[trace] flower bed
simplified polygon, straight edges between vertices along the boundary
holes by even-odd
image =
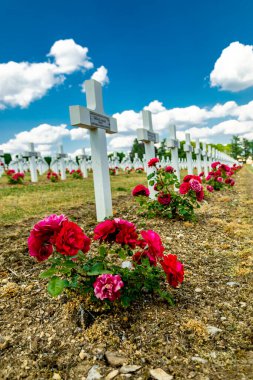
[[[149,230],[138,231],[133,223],[120,219],[109,219],[98,224],[94,230],[94,235],[92,240],[87,236],[78,225],[70,221],[63,215],[52,215],[36,223],[30,234],[28,241],[29,253],[40,262],[48,260],[51,265],[49,269],[41,273],[40,278],[49,278],[48,291],[52,296],[58,296],[66,289],[79,293],[85,297],[89,297],[92,302],[105,302],[109,307],[113,301],[122,306],[127,307],[135,300],[148,293],[155,294],[172,304],[173,300],[168,289],[168,285],[176,287],[183,282],[184,274],[184,267],[175,255],[165,253],[165,249],[159,236],[155,231]],[[95,247],[91,252],[91,245]]]

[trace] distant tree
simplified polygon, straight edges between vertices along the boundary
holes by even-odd
[[[44,158],[48,165],[50,165],[50,164],[52,160],[53,159],[49,156],[48,156],[44,157]]]
[[[158,158],[167,157],[169,153],[168,149],[166,145],[166,139],[164,138],[161,142],[159,148],[157,150],[157,155],[160,157]]]
[[[242,154],[242,149],[240,139],[238,135],[233,135],[231,141],[231,154],[233,158],[238,159],[236,158]]]
[[[7,153],[5,153],[4,156],[4,161],[6,165],[10,165],[8,164],[10,163],[12,159],[11,154]]]
[[[130,155],[132,160],[134,159],[135,154],[136,152],[141,160],[143,158],[143,154],[145,154],[145,150],[144,143],[140,143],[137,138],[135,138],[133,144]]]
[[[242,156],[243,156],[246,161],[247,159],[251,154],[251,145],[250,141],[245,138],[243,138],[242,141],[241,145],[242,147]]]

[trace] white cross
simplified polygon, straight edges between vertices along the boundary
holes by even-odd
[[[201,158],[201,152],[199,138],[196,138],[196,146],[194,151],[196,155],[197,167],[197,171],[199,175],[202,171]]]
[[[155,149],[154,144],[159,142],[159,136],[158,134],[153,132],[152,116],[151,112],[147,110],[143,110],[142,113],[143,124],[143,128],[138,128],[137,131],[137,136],[138,140],[144,142],[145,150],[145,158],[147,162],[151,159],[155,157]],[[156,191],[154,190],[154,186],[148,185],[150,193],[150,197],[151,199],[155,199]],[[153,167],[147,167],[147,176],[148,176],[155,171]]]
[[[171,150],[171,159],[172,165],[176,172],[176,176],[177,176],[179,183],[180,181],[180,172],[178,156],[178,152],[179,142],[176,137],[176,126],[174,125],[170,125],[169,128],[169,134],[170,138],[168,139],[167,140],[167,145]]]
[[[211,170],[212,156],[212,149],[210,145],[208,145],[207,158],[208,156],[208,163],[209,171]]]
[[[184,152],[186,152],[187,168],[189,176],[193,174],[193,169],[192,154],[193,148],[191,144],[190,135],[191,134],[187,133],[185,134],[186,142],[184,145]]]
[[[37,152],[35,152],[34,145],[34,143],[29,143],[30,151],[24,153],[24,156],[29,158],[30,169],[31,181],[34,182],[38,182],[38,178],[37,171],[36,162],[35,158],[39,156],[39,153]]]
[[[206,147],[206,143],[203,143],[202,156],[203,156],[204,166],[204,171],[206,177],[208,174],[208,169],[207,154]]]
[[[64,153],[63,146],[64,145],[59,145],[58,148],[57,158],[59,159],[60,167],[61,176],[61,180],[65,180],[66,178],[66,171],[65,158],[69,157],[68,156],[68,155]]]
[[[80,168],[83,175],[83,178],[87,178],[88,176],[88,174],[86,162],[86,157],[85,148],[82,148],[82,154],[77,157],[80,159]]]
[[[70,117],[72,126],[77,126],[91,130],[90,131],[90,136],[91,150],[93,174],[95,193],[97,220],[101,221],[113,215],[112,208],[112,200],[111,193],[109,169],[107,153],[106,133],[117,133],[117,120],[104,114],[102,92],[102,87],[100,83],[92,79],[85,81],[85,88],[87,104],[87,108],[80,106],[70,106]]]

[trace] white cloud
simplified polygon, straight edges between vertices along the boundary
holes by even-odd
[[[226,90],[236,92],[246,89],[253,86],[253,45],[245,45],[238,42],[233,42],[222,51],[221,55],[216,62],[213,70],[210,75],[211,87],[217,87],[222,90]]]
[[[127,150],[132,147],[133,141],[136,136],[132,135],[133,136],[117,136],[111,139],[108,146],[108,150],[110,150],[110,149],[114,151],[121,150]]]
[[[109,84],[108,69],[106,68],[102,65],[92,74],[91,79],[93,79],[99,82],[103,86],[107,84]],[[82,89],[81,90],[84,94],[85,92],[85,81],[84,81],[81,86]]]
[[[154,114],[161,112],[166,110],[167,109],[163,106],[162,102],[158,101],[159,100],[155,100],[151,102],[150,101],[149,105],[144,107],[145,110],[149,110],[150,111]]]
[[[78,70],[85,71],[93,68],[93,64],[88,56],[88,48],[77,44],[73,39],[57,40],[50,49],[48,56],[52,58],[52,62],[28,63],[30,62],[16,62],[12,61],[0,64],[0,110],[10,107],[17,107],[26,108],[34,101],[43,97],[51,88],[64,82],[66,76]]]
[[[78,128],[74,128],[70,129],[69,133],[70,135],[71,140],[80,140],[88,138],[88,134],[86,129],[80,127]]]
[[[70,74],[79,69],[92,69],[94,66],[87,54],[88,54],[88,48],[77,44],[75,42],[73,39],[67,39],[63,40],[59,40],[54,43],[50,50],[48,56],[54,58],[57,69],[59,73]]]

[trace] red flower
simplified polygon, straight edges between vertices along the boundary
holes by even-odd
[[[143,185],[139,184],[141,185],[137,185],[132,191],[132,195],[134,196],[138,196],[142,195],[148,197],[150,193],[149,189]]]
[[[170,194],[166,194],[160,193],[157,198],[158,202],[163,205],[169,205],[171,202],[171,196]]]
[[[114,240],[116,235],[116,224],[114,220],[105,220],[97,225],[94,230],[94,240],[98,240],[99,239],[104,241],[108,241],[110,242]]]
[[[227,178],[225,181],[225,183],[231,186],[234,186],[235,182],[234,179],[230,178]]]
[[[95,296],[99,299],[103,300],[105,299],[109,299],[110,301],[114,301],[119,298],[120,298],[120,289],[125,286],[124,285],[124,284],[120,276],[121,275],[103,274],[99,276],[98,276],[96,280],[93,285],[94,289]]]
[[[196,192],[200,192],[202,188],[201,184],[195,179],[191,179],[189,182],[191,189]]]
[[[200,177],[201,176],[191,175],[187,175],[183,178],[183,182],[188,182],[193,179],[199,181],[197,182],[202,183],[202,181]]]
[[[165,170],[165,172],[173,173],[174,172],[174,168],[171,166],[166,166],[164,170]]]
[[[220,162],[213,162],[211,165],[212,168],[215,169],[216,169],[217,166],[220,165]]]
[[[86,252],[90,249],[90,239],[86,236],[82,230],[78,225],[74,223],[69,221],[64,221],[62,224],[61,231],[57,234],[55,242],[56,248],[58,252],[64,255],[73,256],[77,254],[79,250]]]
[[[184,182],[180,185],[179,189],[179,193],[183,195],[188,193],[191,187],[190,186],[189,182]]]
[[[159,162],[159,158],[153,158],[149,160],[148,163],[148,167],[151,167],[157,165],[155,164]]]
[[[28,239],[28,244],[29,252],[30,256],[36,257],[38,261],[43,261],[47,259],[53,252],[53,248],[52,244],[54,243],[55,237],[59,231],[63,222],[68,219],[63,215],[58,216],[53,214],[35,224],[32,230]]]
[[[213,192],[214,190],[213,186],[209,185],[206,186],[206,187],[209,192]]]
[[[151,255],[152,258],[156,261],[158,257],[163,257],[163,253],[165,249],[163,245],[162,244],[160,236],[155,232],[151,230],[146,230],[148,231],[141,231],[141,234],[143,238],[143,240],[141,240],[137,243],[146,251],[147,255]]]
[[[198,202],[201,202],[204,198],[204,194],[203,187],[200,192],[196,192],[196,198]]]
[[[10,175],[15,174],[15,170],[11,169],[10,169],[6,171],[6,175],[8,176],[12,176]]]
[[[137,243],[138,236],[137,234],[135,225],[132,223],[122,219],[115,219],[116,224],[117,228],[117,233],[115,241],[120,244],[124,245],[128,245],[132,248],[135,248]]]
[[[199,177],[203,177],[204,176],[204,172],[202,171],[203,172],[199,173]]]
[[[141,264],[143,259],[148,258],[151,266],[156,266],[157,264],[156,258],[155,258],[147,251],[137,251],[132,257],[132,259],[135,263],[140,265]]]
[[[164,255],[162,260],[160,262],[163,268],[163,269],[166,274],[167,280],[171,286],[176,288],[179,284],[183,282],[184,276],[184,268],[183,264],[179,261],[177,260],[177,256],[175,255],[169,254],[171,255]]]

